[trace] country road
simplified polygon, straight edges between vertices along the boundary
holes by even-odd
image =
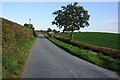
[[[115,72],[105,69],[102,68],[88,62],[74,56],[63,50],[52,43],[48,40],[42,35],[39,35],[39,36],[36,40],[30,52],[30,54],[28,58],[23,72],[21,76],[21,78],[118,78],[117,74]]]

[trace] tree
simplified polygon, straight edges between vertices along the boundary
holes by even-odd
[[[23,25],[26,27],[28,27],[28,24],[26,23]]]
[[[57,32],[58,33],[60,33],[59,29]]]
[[[30,28],[34,28],[32,24],[28,24],[29,29]]]
[[[53,30],[54,33],[58,33],[58,31],[54,29]]]
[[[24,26],[28,28],[31,28],[34,36],[37,37],[36,33],[35,32],[35,27],[34,29],[33,24],[29,24],[25,23]]]
[[[30,24],[25,23],[24,26],[29,28],[33,28],[33,26],[34,25]]]
[[[90,16],[89,14],[88,16],[88,11],[83,8],[82,6],[78,5],[78,4],[76,1],[75,3],[66,5],[67,6],[62,6],[61,8],[63,9],[59,10],[58,10],[54,12],[53,11],[53,15],[55,15],[55,18],[53,22],[52,21],[52,25],[56,25],[57,27],[62,28],[63,26],[64,30],[63,28],[64,31],[67,30],[71,31],[70,38],[70,40],[73,40],[73,32],[76,30],[80,30],[80,28],[88,27],[89,25],[88,21]]]
[[[53,30],[49,28],[48,27],[47,32],[51,32]]]

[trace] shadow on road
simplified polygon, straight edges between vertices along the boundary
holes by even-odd
[[[43,36],[38,36],[39,39],[45,39],[45,37]]]

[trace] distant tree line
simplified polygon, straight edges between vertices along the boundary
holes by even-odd
[[[58,33],[61,31],[57,31],[56,29],[51,30],[53,29],[49,28],[48,27],[47,32],[51,32]]]

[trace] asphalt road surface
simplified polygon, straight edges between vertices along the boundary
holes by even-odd
[[[88,62],[76,57],[65,51],[61,49],[52,43],[48,40],[42,35],[39,35],[39,36],[36,40],[31,50],[30,54],[28,58],[23,72],[21,78],[118,78],[117,74],[115,72],[105,69],[102,68]]]

